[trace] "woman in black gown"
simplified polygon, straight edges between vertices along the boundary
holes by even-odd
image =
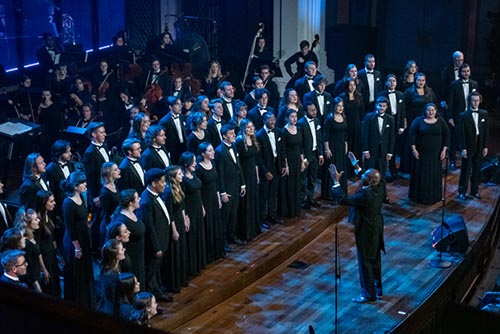
[[[409,198],[421,204],[432,204],[441,200],[442,196],[442,161],[446,156],[447,149],[449,144],[450,134],[447,124],[443,119],[437,116],[437,108],[433,103],[429,103],[425,108],[424,116],[417,117],[411,124],[409,132],[409,141],[413,156],[413,167],[411,172],[409,190]]]
[[[415,75],[414,85],[407,89],[404,93],[404,97],[406,116],[407,124],[410,125],[416,117],[421,115],[428,103],[432,103],[437,104],[437,100],[433,90],[426,85],[426,75],[420,72]],[[411,170],[412,162],[412,153],[409,142],[409,135],[406,130],[402,135],[401,140],[402,144],[401,148],[400,171],[408,174]]]
[[[402,78],[397,81],[401,82],[403,92],[407,89],[414,85],[415,79],[415,77],[418,72],[418,67],[415,61],[413,60],[409,60],[406,64],[404,69]]]
[[[339,171],[346,171],[347,167],[348,167],[346,155],[348,151],[347,134],[348,125],[343,113],[344,109],[344,105],[343,100],[339,97],[335,97],[333,108],[334,112],[329,114],[325,120],[323,136],[325,148],[325,155],[327,159],[326,165],[335,164],[335,165]],[[330,175],[327,175],[327,178],[322,179],[321,186],[321,195],[323,199],[331,199],[331,191],[332,183]],[[347,195],[347,179],[344,172],[339,181],[341,187]]]
[[[162,282],[166,282],[166,287],[169,292],[179,293],[182,286],[187,286],[188,278],[187,232],[189,232],[189,219],[185,214],[185,195],[181,185],[183,177],[180,167],[175,165],[168,167],[167,172],[168,185],[161,197],[165,202],[171,216],[172,232],[169,248],[165,257],[165,262],[161,269]]]
[[[191,152],[194,154],[196,154],[199,144],[205,141],[210,142],[209,135],[207,131],[207,117],[204,113],[200,112],[191,112],[187,119],[187,124],[190,128],[190,132],[186,140],[187,144],[187,151]]]
[[[62,210],[65,227],[65,231],[63,239],[63,256],[65,261],[64,272],[64,299],[75,302],[80,306],[89,309],[95,309],[96,305],[94,286],[94,275],[92,259],[90,237],[88,225],[88,210],[83,196],[82,195],[87,189],[85,174],[79,170],[71,173],[69,177],[62,182],[62,187],[67,196],[64,200],[62,206]]]
[[[117,164],[113,162],[104,162],[101,168],[101,181],[102,185],[99,196],[101,207],[101,214],[99,234],[100,248],[103,246],[106,239],[106,229],[111,220],[111,216],[117,207],[119,202],[119,193],[116,186],[116,181],[121,177],[120,170]]]
[[[187,234],[188,250],[189,273],[189,277],[192,278],[199,275],[202,269],[206,267],[207,261],[206,257],[205,226],[203,220],[205,214],[205,210],[203,206],[201,193],[202,183],[200,179],[196,176],[195,171],[197,163],[195,155],[191,152],[184,152],[179,159],[179,163],[184,174],[182,183],[185,194],[186,213],[189,217],[190,226]]]
[[[100,312],[108,314],[117,317],[120,313],[120,300],[117,296],[119,281],[119,275],[121,272],[119,263],[125,259],[125,248],[122,242],[116,239],[110,239],[106,241],[101,250],[101,259],[100,278],[99,276],[101,292],[100,293],[100,301],[97,310]]]
[[[198,151],[198,164],[196,167],[196,174],[201,181],[202,185],[201,192],[203,208],[205,209],[204,221],[207,257],[207,263],[210,263],[225,256],[224,249],[224,232],[220,216],[220,209],[222,205],[219,194],[217,184],[217,172],[213,163],[215,151],[212,145],[207,142],[199,144]]]
[[[248,107],[245,102],[241,101],[237,101],[235,105],[233,116],[229,121],[228,123],[233,126],[234,126],[235,130],[235,132],[237,135],[240,131],[240,127],[241,121],[247,117]]]
[[[287,121],[287,113],[289,109],[294,109],[297,115],[297,120],[304,116],[304,111],[296,90],[292,88],[289,88],[284,91],[282,99],[279,106],[278,111],[275,110],[275,114],[277,111],[276,120],[276,127],[282,128],[286,125]]]
[[[50,191],[41,190],[37,193],[36,202],[36,210],[40,220],[40,227],[38,237],[39,245],[41,253],[48,275],[42,281],[42,290],[46,293],[56,297],[61,298],[61,291],[60,278],[61,274],[59,266],[58,255],[60,256],[60,251],[56,243],[54,233],[55,225],[50,216],[50,212],[54,211],[55,205],[55,201],[54,197]]]
[[[212,61],[210,64],[207,75],[202,83],[202,90],[204,94],[211,100],[219,97],[217,94],[217,89],[219,88],[219,84],[225,79],[222,74],[221,67],[220,63],[216,61]]]
[[[353,152],[357,156],[361,156],[361,124],[364,117],[364,106],[362,94],[359,91],[356,81],[352,78],[347,78],[344,83],[344,92],[338,96],[342,98],[344,106],[344,113],[347,124],[347,139],[349,150]],[[351,177],[353,173],[351,168],[344,171],[347,173],[347,177]]]
[[[242,171],[246,185],[246,192],[245,196],[240,198],[240,202],[238,208],[238,218],[237,235],[240,240],[247,241],[251,240],[261,233],[259,218],[258,177],[258,160],[260,156],[259,145],[255,133],[255,125],[248,119],[243,119],[240,124],[240,133],[236,139],[235,145],[239,156]]]
[[[138,208],[139,208],[140,198],[135,189],[124,189],[119,194],[119,204],[115,212],[112,217],[113,224],[124,224],[129,232],[128,241],[126,244],[126,257],[128,257],[130,266],[129,271],[135,274],[142,287],[145,287],[145,272],[144,251],[145,247],[144,243],[145,231],[145,226],[141,219],[135,213]]]
[[[301,200],[300,196],[301,182],[301,174],[305,169],[302,141],[302,135],[301,128],[296,126],[297,120],[297,113],[295,109],[289,109],[286,114],[286,120],[287,122],[283,129],[283,155],[285,162],[285,190],[286,205],[287,207],[285,216],[291,218],[299,217],[301,212]]]

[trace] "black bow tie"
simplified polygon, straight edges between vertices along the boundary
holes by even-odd
[[[158,152],[162,150],[162,148],[160,147],[152,147]]]
[[[266,130],[268,134],[273,132],[272,128],[271,130]]]
[[[309,76],[306,76],[307,80],[313,80],[313,77]]]
[[[266,111],[267,110],[266,107],[259,107],[259,110],[262,111]]]
[[[395,91],[389,91],[388,94],[395,94]]]
[[[320,93],[316,92],[316,96],[324,96],[324,93]]]
[[[314,118],[313,119],[309,119],[307,120],[311,123],[312,122],[314,122]]]
[[[68,167],[67,164],[68,163],[59,163],[59,164],[61,168]]]
[[[102,145],[96,145],[94,146],[98,149],[101,149],[105,147]]]
[[[469,81],[463,81],[462,84],[469,84]]]
[[[159,198],[159,195],[157,194],[151,194],[155,199]]]
[[[172,119],[174,119],[174,120],[179,118],[179,116],[177,115],[172,115]]]
[[[378,114],[378,117],[383,118],[384,116],[384,114]]]
[[[478,110],[472,110],[472,113],[478,113]]]
[[[222,121],[216,120],[215,119],[215,124],[221,124]]]
[[[129,160],[132,164],[136,164],[140,162],[137,160],[133,160],[129,159]]]
[[[370,71],[366,71],[367,74],[372,74],[375,72],[372,70]]]

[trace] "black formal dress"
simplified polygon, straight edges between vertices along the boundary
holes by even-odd
[[[206,266],[207,262],[206,253],[205,225],[203,219],[203,206],[201,193],[202,183],[200,179],[194,174],[192,174],[192,178],[183,177],[183,183],[185,195],[185,209],[190,221],[190,229],[187,234],[188,254],[188,273],[191,278],[198,275]]]
[[[348,166],[348,160],[346,155],[347,131],[348,125],[344,117],[342,122],[337,122],[334,117],[334,113],[328,115],[325,121],[323,136],[324,141],[329,143],[329,147],[332,157],[324,164],[329,167],[333,162],[339,171],[346,171]],[[323,178],[321,185],[321,194],[322,198],[326,199],[330,198],[332,182],[329,173],[327,173],[328,178]],[[347,176],[343,174],[339,181],[342,189],[346,194],[348,193],[347,186]]]
[[[286,212],[285,216],[290,218],[299,217],[301,212],[301,200],[300,196],[301,182],[301,154],[303,154],[302,137],[303,137],[301,129],[297,126],[297,134],[291,134],[286,127],[283,130],[283,157],[285,161],[285,166],[288,166],[289,174],[284,179],[286,191]]]
[[[114,219],[114,221],[123,222],[127,227],[130,232],[129,241],[126,245],[126,253],[128,256],[130,264],[130,272],[134,273],[141,285],[142,292],[146,289],[145,284],[146,281],[145,276],[145,236],[146,228],[143,222],[138,215],[136,221],[134,221],[127,216],[120,213]]]
[[[204,130],[203,133],[204,133],[204,137],[200,139],[200,138],[196,136],[194,132],[192,132],[188,135],[187,140],[187,146],[186,150],[195,154],[195,156],[198,152],[198,146],[203,142],[211,142],[210,137],[210,136],[207,130]]]
[[[348,196],[342,191],[341,187],[337,187],[333,188],[333,196],[340,204],[351,206],[351,221],[354,225],[358,263],[362,296],[371,301],[375,301],[377,295],[382,295],[382,280],[381,257],[381,251],[385,252],[383,232],[384,232],[384,220],[381,212],[382,202],[384,197],[382,187],[379,186],[360,187],[355,194]]]
[[[171,236],[169,243],[169,247],[165,256],[161,271],[162,282],[163,282],[166,289],[171,292],[179,292],[182,286],[186,286],[189,279],[188,250],[187,234],[185,230],[184,219],[182,215],[182,211],[185,210],[185,199],[178,203],[174,200],[171,187],[167,187],[162,195],[167,207],[172,214],[172,223],[174,223],[179,234],[178,240],[174,240]]]
[[[103,246],[107,236],[107,227],[111,221],[111,216],[119,204],[119,191],[114,192],[104,186],[101,189],[99,197],[101,204],[101,211],[99,235],[100,239],[100,249]]]
[[[55,239],[55,226],[48,214],[47,219],[41,217],[40,224],[40,228],[36,235],[45,267],[51,276],[49,281],[47,284],[42,278],[41,284],[43,292],[58,298],[61,298],[61,288],[60,279],[61,273],[57,256],[58,252],[57,245]]]
[[[415,145],[419,155],[419,160],[414,158],[413,163],[413,167],[410,175],[409,198],[421,204],[432,204],[441,200],[443,195],[442,190],[442,161],[439,156],[444,146],[448,146],[450,134],[447,125],[443,118],[438,118],[436,122],[432,124],[426,122],[424,116],[419,116],[412,123],[409,130],[409,145]]]
[[[35,291],[36,287],[35,287],[34,283],[37,282],[41,285],[41,265],[39,259],[40,254],[41,254],[39,245],[35,242],[26,238],[26,245],[24,249],[25,253],[25,260],[27,261],[28,265],[26,273],[26,277],[24,279],[32,290]]]
[[[342,99],[344,104],[344,114],[346,119],[347,125],[347,137],[348,147],[350,151],[354,153],[356,157],[361,157],[361,127],[362,121],[365,115],[363,102],[360,95],[358,98],[351,100],[345,92],[339,95]],[[351,177],[354,176],[354,172],[352,168],[348,168],[346,171],[347,173],[347,177]]]
[[[75,169],[74,163],[71,161],[67,162],[64,166],[57,162],[53,161],[47,165],[46,170],[45,177],[47,180],[51,191],[54,196],[56,203],[54,210],[52,214],[55,220],[56,226],[58,230],[63,226],[59,226],[60,221],[62,224],[62,216],[61,209],[63,201],[66,196],[60,185],[61,185],[61,181],[66,179],[63,168],[67,170],[70,173],[74,171]],[[58,236],[57,238],[58,242],[62,242],[62,235],[61,231],[57,231]]]
[[[240,202],[238,210],[238,214],[237,235],[240,240],[249,241],[256,237],[261,232],[260,227],[259,206],[257,176],[256,167],[258,163],[259,155],[259,150],[255,145],[245,146],[245,138],[239,135],[236,140],[236,147],[239,157],[242,171],[246,186],[246,193],[244,197],[240,198]]]
[[[64,199],[62,208],[64,223],[65,221],[65,234],[63,240],[63,251],[65,263],[64,270],[64,298],[72,301],[83,307],[94,310],[96,306],[95,294],[94,275],[89,230],[87,226],[88,210],[82,196],[82,204],[78,205],[68,197]],[[79,260],[75,256],[75,248],[72,241],[78,240],[82,251],[82,256]]]
[[[430,87],[426,87],[424,95],[419,95],[414,86],[413,86],[404,92],[404,97],[407,125],[411,124],[415,118],[421,115],[425,112],[425,105],[428,103],[435,103],[437,106],[437,100],[433,91]],[[400,139],[401,141],[401,148],[400,171],[408,174],[411,170],[412,162],[412,153],[410,148],[408,131],[405,131]]]
[[[217,171],[213,162],[210,169],[206,169],[199,163],[196,168],[196,173],[202,184],[201,192],[202,202],[206,212],[204,219],[207,257],[207,264],[225,256],[224,249],[224,229],[220,215],[217,179]]]

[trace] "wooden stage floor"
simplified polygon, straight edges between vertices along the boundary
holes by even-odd
[[[359,305],[350,300],[360,292],[352,224],[346,222],[348,208],[324,202],[320,208],[304,211],[300,219],[287,220],[284,225],[274,225],[248,244],[237,248],[225,258],[210,265],[184,289],[174,296],[175,302],[160,305],[165,308],[165,313],[153,318],[153,327],[175,333],[253,333],[258,334],[275,333],[308,333],[308,327],[312,326],[316,333],[383,333],[393,328],[408,316],[432,294],[455,268],[461,257],[443,252],[443,259],[453,262],[451,267],[442,269],[431,266],[428,262],[439,255],[431,246],[431,231],[440,224],[442,215],[442,202],[427,206],[416,204],[407,199],[408,178],[402,178],[388,185],[389,194],[394,203],[384,206],[386,253],[382,258],[384,293],[384,298],[376,304]],[[492,184],[481,184],[480,189],[483,199],[463,201],[456,199],[459,170],[448,174],[444,215],[445,220],[455,215],[462,215],[466,223],[469,241],[472,245],[491,215],[499,199],[500,186]],[[337,225],[341,276],[337,283],[337,299],[335,292],[336,282],[334,272],[335,242],[335,225]],[[306,263],[306,268],[293,268],[288,265],[297,260]]]

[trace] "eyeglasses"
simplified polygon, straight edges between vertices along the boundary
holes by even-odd
[[[15,265],[16,269],[18,267],[27,266],[28,264],[26,260],[24,261],[23,262],[23,263]]]

